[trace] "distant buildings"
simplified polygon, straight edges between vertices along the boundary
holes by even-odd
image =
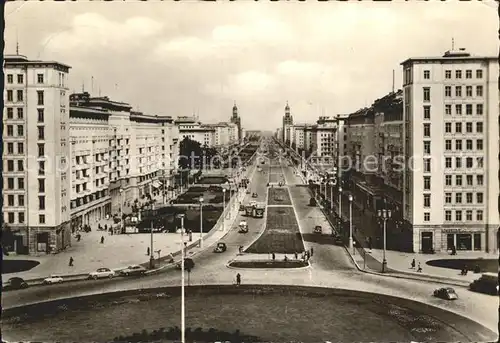
[[[93,97],[87,92],[69,95],[68,86],[69,66],[54,61],[34,61],[20,55],[5,55],[4,73],[5,79],[3,150],[4,167],[2,171],[4,181],[3,196],[4,228],[9,227],[15,235],[10,248],[19,253],[46,253],[63,250],[71,244],[71,230],[85,224],[95,226],[97,221],[109,214],[118,214],[123,206],[123,213],[131,212],[131,207],[136,201],[140,202],[148,196],[164,194],[175,186],[174,177],[177,172],[179,143],[185,136],[198,141],[203,145],[211,146],[232,144],[238,142],[242,131],[240,117],[233,111],[232,123],[202,124],[193,118],[150,115],[134,111],[129,104],[111,100],[107,97]]]

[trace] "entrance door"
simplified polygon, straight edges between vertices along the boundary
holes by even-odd
[[[433,253],[433,233],[431,232],[422,232],[421,235],[421,244],[422,252],[425,253]]]

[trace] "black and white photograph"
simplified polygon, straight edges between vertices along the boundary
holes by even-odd
[[[497,342],[499,338],[500,185],[499,2],[495,1],[127,1],[11,1],[4,4],[2,176],[3,184],[1,323],[2,342],[222,343]]]

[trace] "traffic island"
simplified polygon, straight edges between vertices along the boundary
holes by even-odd
[[[251,269],[280,269],[305,268],[309,266],[308,262],[301,260],[286,260],[288,261],[280,260],[246,260],[248,261],[242,260],[238,261],[236,260],[229,263],[228,267],[232,268]]]
[[[471,320],[436,307],[402,298],[344,289],[277,285],[245,285],[244,272],[241,285],[211,285],[186,287],[186,299],[185,303],[187,316],[186,341],[209,342],[223,341],[240,342],[284,342],[288,341],[321,342],[415,341],[422,342],[461,341],[477,342],[497,341],[496,333]],[[143,289],[58,300],[5,310],[2,314],[2,338],[11,341],[37,341],[166,342],[180,340],[181,288],[173,287]]]

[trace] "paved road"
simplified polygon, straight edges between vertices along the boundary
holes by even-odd
[[[242,270],[242,283],[263,284],[289,284],[345,288],[362,291],[392,295],[423,302],[455,312],[478,322],[496,332],[498,319],[496,314],[498,305],[497,297],[471,292],[465,288],[455,287],[460,297],[459,301],[451,302],[431,297],[433,290],[444,285],[430,282],[401,279],[358,272],[344,248],[331,245],[306,236],[306,248],[314,247],[314,254],[311,267],[298,270]],[[160,274],[139,278],[92,281],[31,288],[26,290],[7,292],[2,295],[2,299],[4,308],[42,301],[79,295],[88,295],[123,290],[180,285],[180,271],[170,270]],[[228,246],[226,253],[216,254],[210,251],[202,252],[194,257],[196,265],[190,277],[191,284],[232,284],[237,270],[226,268],[225,264],[237,254],[239,245],[247,245],[257,237],[264,219],[247,219],[250,229],[249,234],[240,234],[234,229],[229,232],[223,240]],[[307,235],[321,219],[316,212],[307,206],[308,198],[300,187],[290,186],[290,191],[300,222],[301,230]],[[258,201],[264,201],[266,185],[268,174],[265,166],[262,173],[256,172],[249,188],[259,194]],[[283,170],[288,184],[298,183],[291,167],[284,167]],[[240,222],[237,218],[235,225]],[[328,227],[325,223],[324,228]]]

